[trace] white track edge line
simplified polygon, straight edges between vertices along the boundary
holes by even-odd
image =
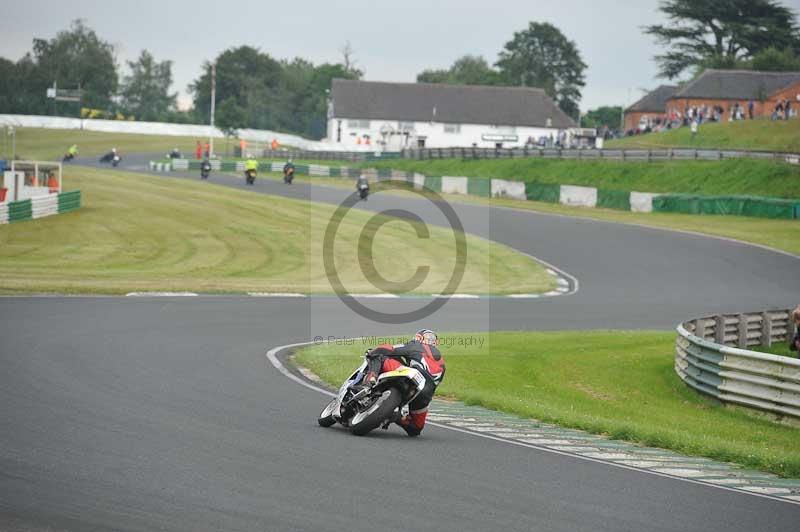
[[[713,484],[690,478],[681,477],[646,469],[634,467],[606,460],[598,459],[523,442],[493,436],[489,434],[464,429],[430,421],[429,425],[495,441],[564,456],[597,463],[637,472],[694,484],[748,496],[753,496],[800,506],[800,501],[796,501],[782,497],[743,490],[722,485]],[[312,384],[290,372],[277,358],[277,354],[287,349],[314,344],[313,340],[275,347],[267,351],[266,356],[270,363],[284,375],[303,386],[331,397],[335,397],[335,393]]]

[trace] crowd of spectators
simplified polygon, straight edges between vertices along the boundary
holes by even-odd
[[[667,114],[650,117],[643,117],[637,127],[627,130],[624,136],[630,136],[662,131],[686,126],[690,126],[694,123],[698,125],[709,122],[751,120],[755,118],[755,101],[751,99],[745,105],[731,101],[726,108],[718,104],[714,105],[686,106],[683,110],[671,109]],[[777,102],[770,116],[772,120],[787,120],[798,115],[797,106],[793,106],[791,100],[785,99]]]

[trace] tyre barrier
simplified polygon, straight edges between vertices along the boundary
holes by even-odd
[[[78,190],[57,194],[53,194],[19,201],[4,203],[0,204],[0,224],[12,223],[40,218],[72,211],[78,209],[81,203],[81,192]]]
[[[770,346],[775,342],[788,341],[794,337],[794,326],[790,310],[771,310],[762,312],[712,316],[687,321],[677,327],[676,351],[674,369],[683,382],[697,391],[714,397],[722,402],[734,404],[769,413],[781,418],[787,417],[795,421],[800,420],[800,360],[782,356],[748,350],[749,346],[760,345]]]

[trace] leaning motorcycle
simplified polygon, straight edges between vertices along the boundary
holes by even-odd
[[[117,154],[114,154],[111,160],[111,163],[113,167],[117,167],[121,161],[121,157]]]
[[[369,186],[366,184],[360,184],[359,189],[360,199],[366,201],[369,193]]]
[[[343,384],[334,399],[323,409],[318,418],[318,425],[328,428],[337,422],[346,427],[355,435],[364,435],[379,427],[386,429],[394,422],[401,418],[409,403],[424,389],[426,381],[422,373],[416,369],[404,366],[381,373],[372,387],[362,385],[367,369],[366,356],[365,361]]]
[[[252,185],[253,185],[256,177],[256,171],[251,169],[245,171],[245,176],[247,184]]]

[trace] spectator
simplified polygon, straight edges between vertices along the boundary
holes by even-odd
[[[205,143],[204,152],[205,157],[207,160],[210,156],[210,146],[209,142],[207,142]]]
[[[693,120],[691,123],[691,139],[694,140],[697,134],[698,130],[698,124],[697,120]]]
[[[795,332],[791,343],[789,347],[791,351],[797,351],[800,355],[800,304],[793,311],[791,316],[794,323]]]
[[[198,160],[202,158],[203,153],[201,141],[197,140],[196,142],[196,146],[195,155]]]
[[[751,98],[748,103],[748,116],[751,121],[754,117],[754,102]]]
[[[791,100],[786,99],[788,100],[785,100],[784,111],[784,115],[785,121],[789,119],[791,115]]]

